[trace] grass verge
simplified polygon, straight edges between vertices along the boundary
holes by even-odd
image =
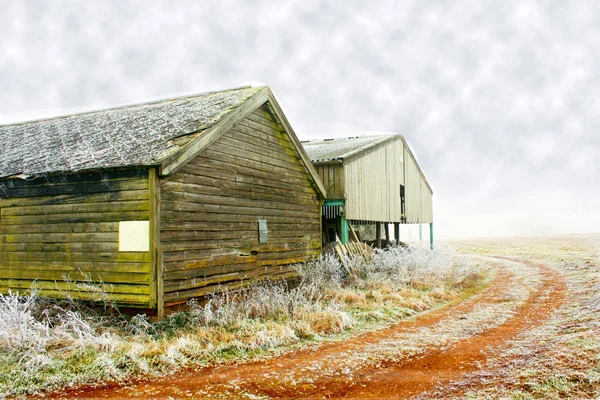
[[[450,250],[441,246],[433,250],[392,247],[385,251],[376,253],[371,262],[353,259],[353,277],[345,277],[337,260],[329,255],[297,267],[298,283],[292,287],[281,281],[266,281],[251,286],[242,292],[217,294],[202,302],[191,300],[188,311],[170,315],[165,321],[151,323],[145,315],[123,316],[114,307],[104,304],[105,309],[69,300],[57,301],[40,297],[34,290],[24,296],[10,294],[0,297],[0,395],[40,394],[61,388],[163,375],[180,369],[263,356],[272,352],[334,338],[353,332],[374,329],[438,307],[472,293],[482,285],[484,273],[465,258],[455,258]]]

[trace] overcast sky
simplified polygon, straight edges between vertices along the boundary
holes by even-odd
[[[434,216],[440,237],[522,234],[526,235],[600,231],[600,1],[562,1],[308,1],[70,1],[0,1],[0,123],[149,100],[172,95],[222,89],[253,83],[267,84],[275,91],[300,139],[353,136],[365,131],[400,132],[409,141],[434,190]]]

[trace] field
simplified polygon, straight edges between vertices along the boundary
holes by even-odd
[[[600,398],[600,235],[558,237],[481,239],[449,243],[456,254],[443,247],[433,252],[422,250],[407,253],[399,249],[378,255],[372,264],[355,266],[356,276],[343,280],[333,259],[302,267],[302,282],[297,288],[282,290],[277,285],[257,287],[240,297],[217,297],[205,305],[192,305],[192,312],[179,315],[178,327],[171,319],[172,330],[139,321],[125,325],[136,334],[125,335],[124,329],[110,331],[96,326],[96,337],[112,334],[114,349],[97,350],[78,366],[96,365],[96,373],[83,374],[56,368],[31,377],[37,377],[10,394],[42,392],[35,382],[55,382],[56,389],[70,384],[77,387],[52,393],[54,397],[223,398],[513,398]],[[62,352],[72,357],[83,354],[72,349]],[[102,363],[110,364],[114,375],[107,375]],[[50,347],[44,354],[52,361],[55,352]]]

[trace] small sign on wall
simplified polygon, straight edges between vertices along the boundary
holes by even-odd
[[[268,239],[268,230],[267,221],[262,219],[258,219],[259,231],[259,243],[267,243]]]
[[[148,252],[150,247],[149,230],[149,221],[119,221],[119,251],[140,252]]]

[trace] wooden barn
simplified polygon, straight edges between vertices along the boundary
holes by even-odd
[[[244,87],[225,91],[208,93],[18,124],[0,126],[0,292],[24,291],[34,284],[46,295],[94,299],[99,289],[107,292],[108,299],[122,306],[155,309],[161,317],[165,308],[226,287],[234,288],[264,277],[286,277],[293,273],[291,266],[321,252],[321,209],[325,191],[311,162],[269,88]]]
[[[386,239],[390,240],[389,226],[393,223],[395,239],[400,239],[400,224],[419,224],[421,233],[423,224],[429,224],[430,244],[433,245],[432,189],[403,136],[396,134],[379,135],[306,141],[302,143],[318,173],[327,192],[327,198],[323,207],[323,242],[334,241],[337,234],[342,243],[347,243],[349,234],[349,222],[354,225],[376,224],[376,243],[381,248],[382,232],[382,225],[386,234]]]

